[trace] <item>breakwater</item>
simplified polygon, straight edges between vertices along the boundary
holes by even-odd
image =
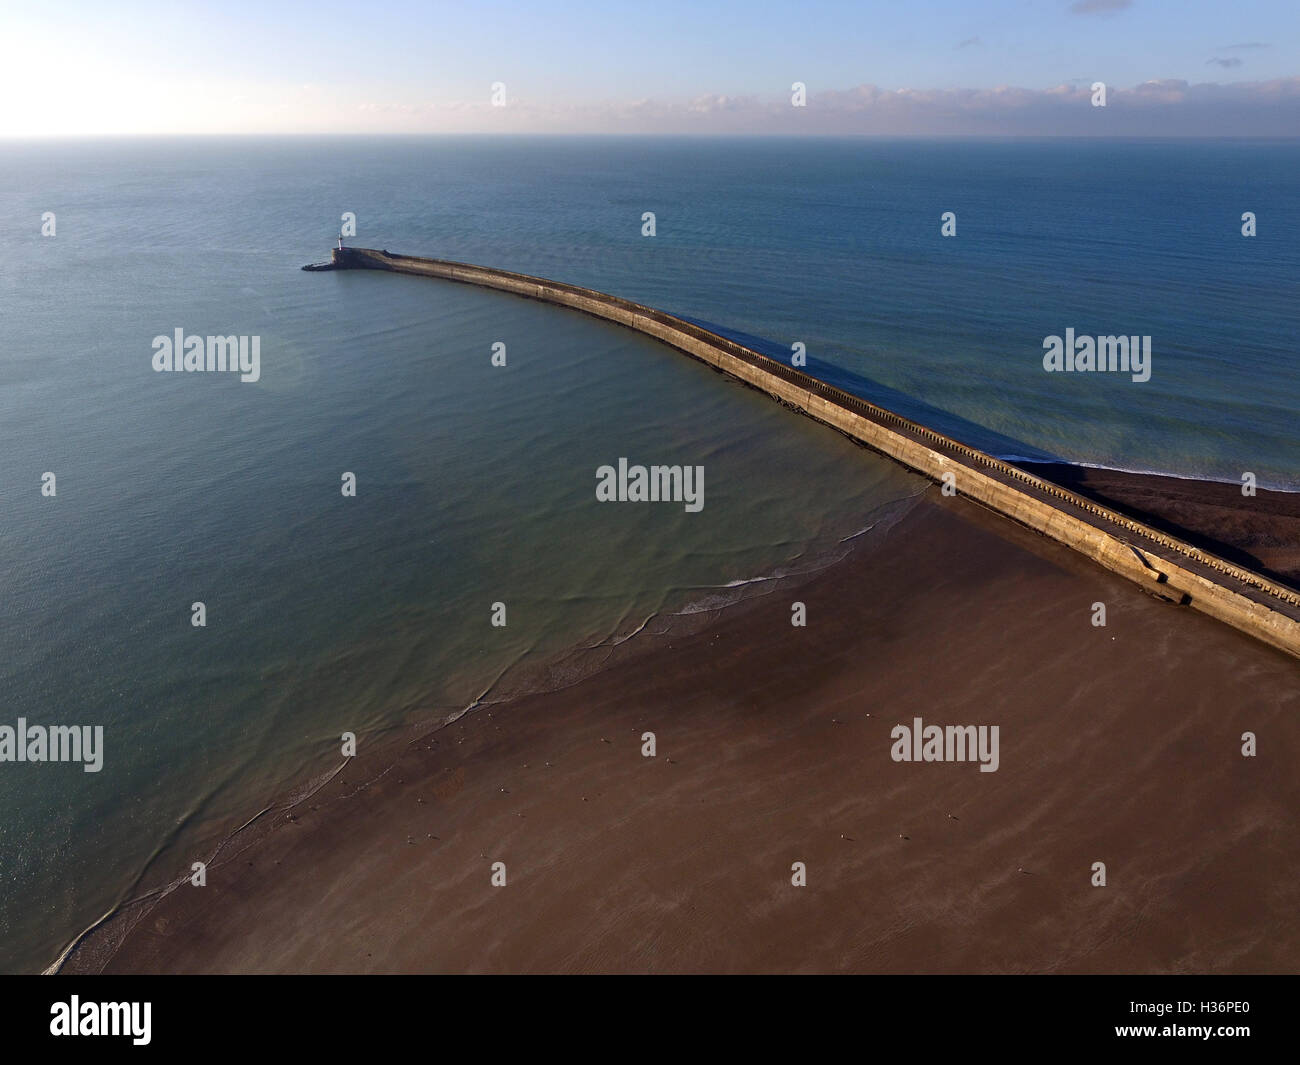
[[[1300,657],[1300,594],[1263,576],[1075,494],[1013,466],[671,314],[596,291],[536,277],[455,262],[401,255],[371,249],[335,248],[330,262],[303,269],[365,269],[390,271],[478,285],[578,310],[647,334],[742,381],[936,481],[950,483],[957,492],[1076,551],[1160,597],[1194,608],[1293,656]]]

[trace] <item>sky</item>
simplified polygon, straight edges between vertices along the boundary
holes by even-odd
[[[514,0],[510,2],[379,0],[367,3],[150,0],[1,0],[0,29],[7,46],[0,70],[0,137],[103,135],[305,133],[547,133],[1137,135],[1300,135],[1300,0],[749,0],[746,4],[705,0]],[[1093,83],[1106,83],[1106,107],[1093,107]],[[792,106],[794,83],[806,85],[806,107]]]

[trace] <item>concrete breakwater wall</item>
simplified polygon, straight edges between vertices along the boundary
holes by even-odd
[[[572,308],[647,334],[766,393],[938,482],[951,473],[957,492],[1076,551],[1162,597],[1204,612],[1290,655],[1300,657],[1300,594],[1160,531],[1094,503],[1017,468],[675,316],[627,300],[559,282],[467,264],[401,255],[367,249],[335,249],[328,268],[384,270],[474,284]]]

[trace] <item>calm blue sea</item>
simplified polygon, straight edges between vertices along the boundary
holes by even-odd
[[[649,340],[570,312],[471,288],[400,276],[301,273],[302,263],[326,258],[345,211],[357,215],[357,245],[492,265],[591,286],[712,324],[780,353],[802,342],[814,374],[995,453],[1095,464],[1300,488],[1300,377],[1293,368],[1300,315],[1300,147],[1294,142],[971,142],[639,139],[297,138],[0,143],[0,216],[8,239],[0,295],[0,722],[104,725],[105,768],[0,762],[0,969],[42,969],[76,933],[119,902],[178,877],[267,801],[335,766],[342,731],[369,743],[406,724],[438,721],[574,648],[617,642],[655,615],[721,606],[778,574],[822,565],[918,492],[921,480]],[[595,469],[618,460],[705,466],[705,509],[596,503]],[[1065,332],[1152,336],[1152,379],[1043,372],[1043,337]],[[152,341],[175,331],[260,336],[261,378],[152,372]],[[956,213],[957,236],[940,236],[942,212]],[[491,627],[492,603],[506,603],[508,625]],[[1240,235],[1244,211],[1256,213],[1258,236]],[[342,473],[356,473],[357,497],[340,494]],[[207,627],[190,625],[196,601],[206,604]],[[496,342],[506,345],[507,367],[489,364]],[[40,492],[44,472],[57,474],[55,497]],[[43,213],[55,213],[55,236],[41,236]],[[656,236],[641,236],[645,212],[654,212]]]

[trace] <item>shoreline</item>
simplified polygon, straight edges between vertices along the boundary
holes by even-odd
[[[1152,597],[1050,541],[931,489],[890,534],[787,589],[808,600],[809,629],[791,629],[785,594],[753,598],[689,634],[647,640],[623,661],[567,687],[484,706],[418,739],[364,752],[290,819],[279,806],[257,834],[210,868],[207,889],[183,886],[135,913],[118,913],[71,950],[61,971],[1107,971],[1283,971],[1300,957],[1300,943],[1259,891],[1300,904],[1300,849],[1282,823],[1300,795],[1287,767],[1300,747],[1300,697],[1291,660],[1211,621]],[[889,762],[887,727],[914,714],[929,721],[1003,724],[1002,769],[984,776],[969,766],[908,766]],[[1113,892],[1090,889],[1078,839],[1098,835],[1084,815],[1115,822],[1093,850],[1119,856]],[[921,895],[978,918],[950,954]],[[1234,748],[1245,723],[1268,733],[1273,754],[1251,765]],[[1241,851],[1262,833],[1274,867],[1265,878]],[[844,925],[860,924],[891,951],[858,952]],[[826,895],[785,887],[796,858]],[[1096,596],[1112,605],[1109,629],[1090,628],[1087,611]],[[500,857],[512,872],[507,888],[490,888],[488,866]],[[641,758],[638,738],[652,725],[661,748],[655,759]],[[1154,867],[1136,840],[1161,823]],[[726,956],[707,948],[719,938],[704,916],[730,936]],[[1190,912],[1169,877],[1195,886]],[[1013,930],[1026,918],[1037,932],[1022,944]],[[940,875],[953,862],[970,881]],[[1022,660],[1025,668],[1008,677],[1002,664]],[[1253,677],[1244,696],[1231,676]],[[1060,816],[1069,830],[1040,832]],[[1175,927],[1192,941],[1175,950]],[[1235,944],[1213,960],[1212,943]]]
[[[576,644],[541,662],[516,662],[496,678],[469,704],[458,709],[437,708],[434,718],[386,727],[374,735],[360,737],[370,762],[383,768],[356,787],[364,789],[387,773],[409,747],[421,745],[468,716],[532,697],[552,697],[591,678],[653,654],[664,641],[689,639],[721,618],[737,619],[775,593],[796,589],[821,578],[851,555],[860,557],[880,549],[883,538],[919,504],[921,492],[884,501],[866,513],[866,525],[839,541],[839,553],[825,550],[805,566],[800,555],[779,564],[776,572],[693,592],[734,593],[721,604],[698,607],[698,596],[684,594],[674,609],[654,612],[628,632],[611,632],[595,644]],[[83,971],[76,965],[66,968],[74,956],[106,951],[161,900],[190,881],[189,870],[117,904],[76,935],[43,971],[44,976]],[[288,815],[349,767],[349,759],[326,769],[305,769],[251,816],[217,837],[214,853],[201,858],[209,865],[231,850],[237,856],[255,846],[276,827],[276,815]]]
[[[655,613],[628,634],[611,634],[603,643],[571,647],[545,662],[513,666],[468,705],[436,722],[407,723],[367,741],[381,763],[391,765],[410,744],[417,744],[474,713],[527,698],[552,695],[655,650],[654,641],[668,636],[688,639],[699,629],[725,618],[734,618],[775,592],[797,589],[883,546],[868,534],[883,522],[886,535],[911,512],[912,496],[882,503],[883,515],[843,541],[844,555],[780,575],[752,578],[746,585],[771,582],[769,589],[700,611]],[[1122,506],[1125,499],[1155,500],[1153,510],[1135,512],[1139,519],[1156,523],[1169,521],[1164,515],[1203,519],[1209,527],[1226,491],[1239,496],[1238,487],[1220,482],[1079,466],[1071,463],[1027,462],[1044,479],[1064,481],[1079,494],[1104,493],[1103,502]],[[261,840],[261,828],[273,820],[265,815],[293,811],[303,793],[312,795],[346,768],[346,763],[307,773],[295,783],[287,782],[278,795],[231,831],[220,836],[214,858],[231,846],[241,852]],[[62,972],[69,959],[98,934],[102,938],[118,935],[119,922],[133,923],[137,914],[188,881],[187,872],[117,905],[72,939],[61,955],[44,970],[48,974]],[[1264,512],[1273,514],[1272,535],[1300,546],[1300,496],[1292,508],[1290,494],[1260,489],[1261,498],[1281,497]],[[1044,538],[1009,525],[999,530],[1003,537],[1031,545]],[[558,681],[554,679],[581,656],[589,659],[576,680]],[[1182,524],[1172,530],[1192,542],[1199,534]],[[1085,574],[1093,569],[1082,557],[1077,561]],[[1300,567],[1294,574],[1278,573],[1280,579],[1300,577]],[[590,664],[601,651],[605,660],[593,668]],[[1164,495],[1171,484],[1178,491],[1172,499]],[[264,822],[257,832],[246,831],[260,820]],[[928,498],[935,493],[931,486],[924,494]],[[1212,546],[1226,546],[1207,538]]]
[[[1238,557],[1246,564],[1293,587],[1300,587],[1300,494],[1260,488],[1245,528],[1252,534],[1247,546],[1262,553],[1255,555],[1223,538],[1239,532],[1239,525],[1224,519],[1224,510],[1241,498],[1238,484],[1164,474],[1135,472],[1067,462],[1024,460],[1017,463],[1041,477],[1229,558]],[[649,642],[664,636],[664,628],[681,620],[676,636],[689,639],[693,629],[738,614],[773,592],[799,588],[842,564],[859,549],[855,542],[882,522],[890,529],[897,520],[906,520],[911,496],[882,503],[883,516],[841,541],[846,555],[778,575],[754,577],[741,583],[748,585],[771,583],[772,588],[700,611],[653,613],[627,634],[612,633],[599,644],[573,646],[545,662],[515,666],[499,677],[470,704],[437,723],[404,724],[368,741],[396,759],[398,752],[458,722],[465,715],[535,696],[546,696],[581,683],[598,673],[619,668],[623,658],[655,653]],[[216,855],[233,845],[242,852],[261,838],[245,831],[268,814],[294,810],[304,792],[309,797],[347,768],[346,763],[306,774],[232,831],[219,838]],[[44,972],[57,974],[88,939],[186,883],[186,873],[117,905],[78,934]],[[604,651],[609,656],[602,664],[580,670],[579,679],[556,683],[553,675],[569,666],[574,658]],[[868,539],[865,550],[874,551],[880,545]],[[1031,542],[1040,538],[1024,530]]]
[[[1060,467],[1101,474],[1111,474],[1129,477],[1148,477],[1211,485],[1228,485],[1240,488],[1241,481],[1229,478],[1190,473],[1180,474],[1168,470],[1121,466],[1058,458],[1031,457],[1020,455],[995,455],[999,460],[1020,467]],[[1273,484],[1259,483],[1258,490],[1286,496],[1300,495],[1300,487],[1279,487]]]

